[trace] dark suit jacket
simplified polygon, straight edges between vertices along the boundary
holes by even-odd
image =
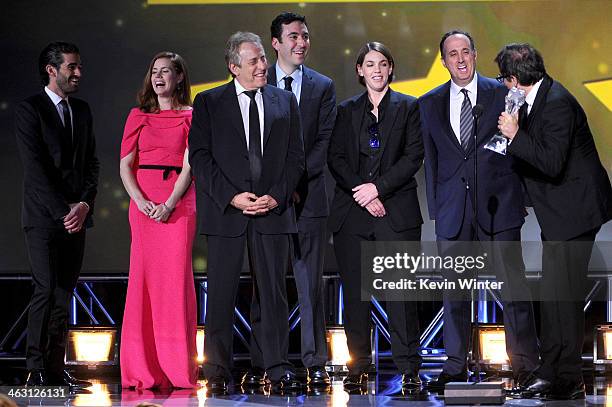
[[[327,151],[336,115],[336,108],[335,89],[331,79],[303,65],[302,85],[299,105],[303,134],[304,147],[306,159],[306,170],[296,189],[302,201],[296,205],[298,216],[311,217],[323,217],[329,215],[328,199],[325,187],[325,171],[327,164]],[[275,64],[268,69],[268,84],[276,86],[277,81]]]
[[[422,164],[423,152],[418,106],[416,99],[389,89],[390,95],[389,104],[383,118],[380,128],[382,142],[381,149],[380,175],[374,183],[377,187],[381,201],[385,207],[392,229],[397,232],[422,225],[422,220],[417,193],[417,184],[414,176]],[[367,91],[341,103],[338,107],[338,113],[330,144],[328,156],[328,166],[336,181],[335,195],[333,200],[329,223],[332,232],[338,232],[343,224],[351,207],[357,205],[352,196],[354,187],[364,183],[359,174],[359,138],[368,100]]]
[[[436,235],[453,239],[459,232],[462,224],[467,193],[466,184],[473,186],[474,162],[475,152],[473,144],[465,153],[450,125],[450,81],[423,95],[419,100],[425,155],[425,169],[428,205],[430,218],[436,220]],[[477,103],[483,106],[484,110],[478,122],[477,145],[477,169],[478,223],[486,231],[496,233],[523,225],[525,215],[524,200],[520,178],[516,172],[516,164],[511,156],[504,156],[483,148],[484,144],[497,132],[497,119],[506,106],[504,100],[507,90],[495,80],[478,75]]]
[[[547,240],[563,241],[580,235],[601,225],[612,218],[612,192],[608,176],[600,161],[583,109],[573,96],[560,84],[546,75],[538,90],[534,104],[528,117],[528,128],[521,128],[507,150],[520,162],[520,173],[523,177],[528,195],[533,206],[543,234]]]
[[[263,168],[257,191],[251,191],[250,171],[246,138],[234,81],[198,94],[194,100],[192,125],[189,134],[189,160],[196,183],[198,220],[201,234],[234,237],[245,233],[249,219],[253,219],[257,231],[263,234],[297,233],[292,195],[304,170],[304,155],[298,106],[294,94],[271,86],[262,87],[264,108]],[[259,195],[270,194],[278,203],[278,207],[264,216],[249,217],[229,204],[234,196],[245,191],[255,192]]]
[[[73,119],[73,155],[68,158],[72,163],[72,168],[62,168],[61,164],[70,152],[63,149],[61,141],[63,126],[59,113],[48,95],[44,91],[23,101],[16,109],[15,127],[17,143],[24,167],[24,189],[22,213],[22,223],[24,227],[65,228],[61,220],[70,210],[68,204],[83,201],[91,207],[84,226],[91,226],[99,172],[99,162],[96,156],[91,112],[86,102],[73,97],[69,98]]]

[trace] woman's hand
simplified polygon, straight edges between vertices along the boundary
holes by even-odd
[[[151,212],[149,216],[151,219],[156,221],[157,222],[166,222],[173,210],[173,209],[169,208],[165,203],[161,203],[161,204],[155,206],[153,210]]]
[[[353,198],[360,206],[364,207],[368,205],[372,201],[378,197],[378,193],[377,188],[373,183],[364,183],[353,188],[352,191],[354,191]]]
[[[151,212],[153,211],[155,207],[155,203],[149,200],[143,199],[135,199],[135,202],[139,210],[140,211],[147,216],[150,216]]]
[[[373,199],[367,206],[366,204],[366,208],[371,215],[375,217],[382,217],[386,215],[386,211],[382,202],[377,198]]]

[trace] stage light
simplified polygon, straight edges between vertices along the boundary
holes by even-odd
[[[509,358],[506,351],[505,331],[503,325],[482,324],[478,324],[477,331],[474,328],[474,335],[478,334],[478,341],[480,353],[479,362],[486,368],[498,369],[505,370],[509,370]],[[475,362],[475,349],[473,349],[472,362]]]
[[[197,361],[200,365],[204,362],[205,358],[204,351],[204,345],[205,331],[204,326],[198,326],[197,330],[196,341],[197,357]]]
[[[66,364],[79,365],[113,365],[117,364],[118,355],[117,342],[117,332],[116,328],[110,327],[79,327],[69,329],[66,353]]]
[[[346,335],[343,326],[328,326],[326,332],[326,336],[328,351],[328,360],[327,364],[332,366],[332,369],[335,368],[345,369],[347,364],[350,360],[350,356],[348,348]]]
[[[612,325],[606,324],[608,325],[599,325],[595,326],[594,335],[593,363],[597,365],[595,369],[600,370],[608,367],[603,365],[607,365],[612,364]]]

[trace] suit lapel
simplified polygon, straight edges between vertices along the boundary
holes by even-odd
[[[69,103],[72,110],[72,126],[73,130],[72,135],[73,157],[72,156],[73,165],[76,166],[76,160],[78,156],[78,152],[82,148],[83,142],[82,138],[83,134],[82,129],[87,125],[84,121],[84,114],[81,112],[79,103]]]
[[[485,87],[483,85],[482,78],[479,74],[478,79],[478,90],[477,101],[476,103],[481,105],[484,109],[479,119],[479,124],[477,130],[477,144],[480,145],[484,139],[488,139],[491,135],[486,133],[485,126],[480,125],[487,113],[487,109],[491,107],[492,105],[495,92],[495,88]],[[474,147],[471,143],[472,147],[470,150]]]
[[[527,118],[528,126],[528,132],[531,128],[535,120],[534,119],[538,114],[544,104],[544,101],[553,83],[552,78],[546,75],[543,80],[538,90],[535,101]]]
[[[450,80],[444,87],[441,92],[437,96],[437,102],[435,103],[439,117],[439,121],[442,125],[443,131],[447,136],[449,140],[458,150],[462,154],[464,154],[463,148],[461,146],[451,126],[450,121]]]
[[[367,102],[367,92],[364,92],[360,97],[356,99],[353,105],[351,114],[351,118],[353,130],[353,137],[350,138],[350,142],[352,143],[350,156],[354,158],[358,164],[359,156],[359,142],[362,122],[365,115],[365,110]]]
[[[274,65],[269,66],[267,70],[267,83],[270,85],[275,86],[277,85],[276,72],[276,64],[272,64]]]
[[[310,99],[314,88],[314,82],[308,71],[308,67],[302,66],[302,81],[301,88],[300,101]],[[301,107],[301,102],[300,105]]]
[[[245,132],[241,113],[235,86],[233,79],[227,86],[222,97],[222,105],[228,107],[223,109],[219,109],[219,112],[225,117],[225,121],[230,123],[234,129],[234,134],[239,140],[245,151],[248,151]]]
[[[381,134],[382,142],[380,154],[382,161],[386,147],[390,143],[390,139],[392,132],[393,127],[397,117],[397,112],[399,108],[399,99],[394,91],[389,88],[387,92],[391,92],[390,94],[389,103],[384,113],[385,117],[385,121],[382,121],[380,130]]]
[[[263,101],[264,109],[264,129],[263,146],[265,152],[265,147],[268,140],[270,136],[271,128],[272,123],[278,109],[278,100],[276,96],[269,91],[266,92],[266,85],[262,90]]]

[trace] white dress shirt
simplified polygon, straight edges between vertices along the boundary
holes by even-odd
[[[540,79],[536,84],[534,84],[532,88],[525,98],[525,103],[527,103],[527,114],[529,114],[530,113],[536,98],[538,90],[543,80],[544,79]]]
[[[246,89],[235,79],[234,80],[235,86],[242,117],[243,124],[245,132],[247,148],[249,147],[249,115],[250,97],[245,94]],[[261,89],[258,89],[255,98],[258,109],[259,116],[260,132],[262,152],[263,157],[264,142],[263,144],[264,128],[264,109],[263,98]]]
[[[52,91],[46,86],[45,86],[44,90],[49,97],[56,108],[58,112],[61,122],[65,127],[65,120],[62,107],[61,108],[60,103],[63,99],[58,95]],[[67,96],[65,99],[67,103],[70,114],[71,124],[71,129],[75,128],[73,127],[73,117],[74,115]]]
[[[475,73],[473,80],[469,84],[464,87],[460,87],[451,80],[450,91],[450,119],[451,127],[459,143],[461,144],[460,133],[460,124],[461,106],[464,99],[464,94],[460,91],[465,88],[468,92],[468,96],[473,107],[475,106],[477,99],[477,81],[478,75]]]
[[[284,79],[286,76],[290,76],[294,79],[291,85],[292,91],[296,97],[298,105],[300,101],[303,73],[302,66],[298,67],[295,71],[290,74],[285,73],[280,67],[277,61],[275,65],[276,76],[277,80],[276,86],[282,89],[286,88]]]

